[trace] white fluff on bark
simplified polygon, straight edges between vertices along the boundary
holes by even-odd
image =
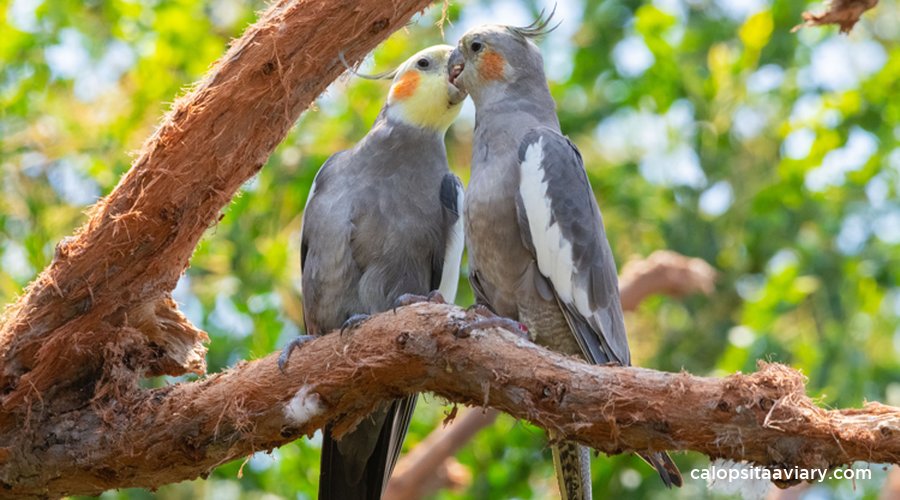
[[[285,418],[296,425],[301,425],[305,424],[315,417],[323,413],[325,409],[318,393],[313,392],[311,385],[303,385],[296,393],[286,405],[285,403],[284,412]]]

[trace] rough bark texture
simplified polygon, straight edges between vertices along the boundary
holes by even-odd
[[[177,102],[139,154],[132,167],[113,192],[94,207],[85,226],[58,244],[54,259],[16,303],[5,310],[0,328],[0,458],[10,454],[19,433],[47,431],[46,423],[71,410],[129,400],[141,377],[162,374],[205,373],[206,334],[192,326],[177,309],[169,296],[203,233],[220,218],[220,212],[240,186],[258,171],[299,115],[344,69],[337,56],[342,50],[349,61],[356,61],[428,4],[429,0],[281,0],[276,2],[236,41],[202,81]],[[41,477],[39,461],[0,480],[4,482],[28,476]]]
[[[716,378],[657,372],[648,369],[593,366],[553,353],[503,330],[475,331],[460,338],[460,331],[472,319],[456,306],[419,304],[373,317],[352,334],[322,336],[294,352],[285,374],[279,372],[273,355],[197,382],[132,393],[106,406],[71,409],[11,438],[0,472],[7,493],[18,496],[96,493],[108,488],[130,486],[150,487],[203,475],[225,461],[281,445],[335,420],[338,434],[349,430],[380,401],[415,392],[432,392],[455,402],[490,406],[610,454],[638,450],[694,450],[716,458],[747,460],[776,467],[832,467],[857,461],[900,463],[900,410],[873,402],[860,409],[826,411],[816,406],[804,393],[804,377],[784,365],[761,363],[759,373]]]
[[[780,365],[763,365],[760,373],[716,380],[630,368],[591,367],[546,351],[500,331],[457,338],[463,312],[450,306],[424,305],[377,317],[349,338],[333,335],[311,342],[293,357],[287,374],[278,373],[272,356],[199,381],[158,389],[140,389],[142,376],[205,372],[205,333],[189,324],[169,296],[199,240],[242,183],[256,173],[302,111],[342,70],[339,52],[354,62],[430,2],[423,0],[278,0],[236,41],[203,81],[176,103],[115,190],[92,210],[87,225],[58,244],[55,258],[19,300],[5,311],[0,329],[0,496],[14,497],[95,494],[110,488],[133,486],[151,487],[203,475],[222,462],[288,442],[336,418],[338,432],[349,429],[380,400],[429,390],[454,401],[492,406],[612,454],[633,449],[692,449],[714,456],[785,466],[831,466],[857,460],[897,463],[900,452],[899,410],[872,403],[862,410],[824,411],[804,396],[801,375]]]
[[[802,16],[804,23],[795,27],[792,31],[795,31],[805,26],[819,26],[831,24],[840,25],[840,33],[849,33],[865,12],[877,6],[878,0],[832,0],[828,6],[828,9],[822,13],[804,12]]]
[[[299,115],[344,69],[337,56],[342,50],[351,61],[356,61],[430,2],[426,0],[284,1],[276,2],[225,54],[191,93],[178,100],[155,134],[145,144],[133,166],[112,194],[93,207],[88,223],[72,237],[59,242],[55,258],[15,305],[6,311],[0,333],[2,411],[68,391],[94,383],[100,370],[111,376],[112,357],[148,375],[205,372],[206,334],[192,327],[176,309],[169,296],[204,231],[218,220],[220,211],[242,184],[259,170]],[[0,424],[11,424],[7,413]],[[67,388],[60,381],[72,382]]]
[[[491,425],[497,416],[496,409],[472,409],[443,427],[437,428],[424,440],[399,460],[384,495],[385,500],[406,500],[424,498],[441,489],[462,486],[457,482],[466,475],[458,473],[462,466],[453,459],[454,455],[482,429]],[[698,292],[708,295],[714,291],[717,271],[702,259],[688,257],[669,250],[658,250],[646,258],[630,260],[623,268],[619,281],[622,307],[626,311],[635,310],[645,298],[655,294],[661,294],[676,297]]]

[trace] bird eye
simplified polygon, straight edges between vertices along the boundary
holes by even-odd
[[[426,69],[430,66],[430,62],[427,58],[423,58],[418,60],[416,64],[418,68],[425,69]]]
[[[472,52],[476,53],[480,51],[483,47],[482,43],[477,41],[473,41],[470,45],[470,48]]]

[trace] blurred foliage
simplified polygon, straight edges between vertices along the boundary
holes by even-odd
[[[582,149],[619,263],[663,247],[706,259],[722,272],[715,295],[682,300],[653,298],[627,319],[636,363],[655,368],[713,375],[753,370],[757,359],[784,361],[808,374],[810,392],[829,406],[857,406],[867,399],[900,404],[900,203],[900,33],[898,0],[882,0],[846,38],[830,27],[789,33],[808,4],[782,0],[566,0],[558,3],[562,27],[541,43],[564,129]],[[264,5],[262,1],[1,0],[0,5],[0,302],[9,303],[51,258],[55,243],[84,221],[84,211],[97,197],[110,191],[129,166],[130,155],[151,132],[169,104],[218,57]],[[364,135],[381,106],[386,84],[345,79],[335,84],[299,122],[256,179],[250,181],[201,243],[175,294],[188,316],[211,334],[210,371],[275,351],[297,333],[301,318],[297,240],[302,210],[314,173],[328,156]],[[467,446],[458,458],[474,475],[466,491],[440,493],[439,498],[544,498],[556,495],[551,463],[541,430],[505,417]],[[221,466],[208,480],[166,486],[154,494],[138,490],[106,493],[106,497],[220,498],[315,497],[319,441],[314,437],[250,459]],[[594,459],[595,490],[615,497],[718,497],[696,479],[676,493],[666,492],[650,470],[632,456]],[[506,1],[451,4],[445,34],[450,44],[469,27],[483,22],[526,23],[540,8],[533,2]],[[416,50],[442,41],[438,5],[382,45],[362,71],[389,68]],[[447,136],[452,166],[466,179],[473,116],[471,103]],[[815,485],[816,498],[875,497],[886,473],[874,465],[874,480]],[[446,409],[440,400],[424,395],[406,443],[411,447],[440,423]],[[676,456],[683,470],[707,465],[705,458],[689,453]],[[471,292],[464,285],[458,303],[471,304]]]

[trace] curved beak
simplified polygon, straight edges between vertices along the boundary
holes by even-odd
[[[464,56],[457,46],[452,52],[448,61],[448,68],[449,82],[464,91],[465,91],[460,82],[457,81],[458,77],[463,71],[465,67],[465,60]]]
[[[447,73],[448,71],[448,83],[450,98],[450,104],[455,105],[461,103],[467,96],[467,91],[461,84],[462,82],[458,81],[458,77],[462,72],[464,68],[464,57],[457,46],[452,52],[448,60]]]

